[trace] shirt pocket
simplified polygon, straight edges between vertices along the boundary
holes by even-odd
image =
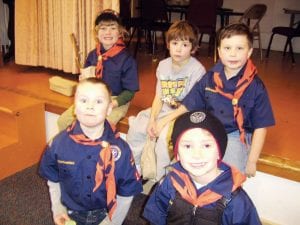
[[[244,114],[249,114],[250,112],[254,107],[255,102],[254,99],[250,98],[244,98],[240,100],[239,105],[243,110]]]
[[[58,163],[59,173],[59,178],[62,179],[70,178],[74,177],[76,173],[76,169],[74,164],[72,163]]]
[[[220,97],[218,93],[210,91],[208,91],[206,90],[204,98],[205,98],[205,101],[206,109],[210,111],[214,111],[215,109],[220,107],[221,104],[223,104],[221,100],[220,102]]]

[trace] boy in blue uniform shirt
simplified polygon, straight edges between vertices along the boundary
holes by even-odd
[[[275,124],[272,110],[267,91],[261,79],[257,76],[257,72],[256,68],[250,59],[253,49],[252,45],[253,41],[253,37],[248,27],[243,24],[231,24],[220,31],[218,38],[218,50],[220,61],[197,83],[183,101],[181,106],[175,111],[157,122],[156,127],[156,133],[159,134],[160,130],[169,122],[185,112],[200,109],[205,109],[209,111],[219,118],[225,127],[228,137],[228,145],[223,161],[236,167],[250,177],[255,176],[257,162],[263,147],[268,127]]]
[[[120,138],[113,131],[105,118],[111,112],[112,108],[110,91],[107,85],[101,80],[94,78],[89,78],[81,81],[78,85],[75,96],[75,111],[77,118],[72,125],[57,135],[46,150],[41,160],[39,172],[48,182],[54,220],[57,225],[63,224],[71,218],[77,222],[77,225],[83,224],[98,225],[102,220],[102,224],[110,224],[111,219],[113,224],[122,224],[130,206],[133,196],[141,192],[142,188],[138,173],[136,169],[131,151],[127,143]]]
[[[95,20],[95,29],[97,36],[98,42],[95,49],[90,52],[85,62],[84,69],[82,69],[79,79],[96,76],[96,77],[105,81],[112,91],[113,100],[112,101],[113,109],[111,113],[107,118],[110,123],[115,125],[121,119],[126,115],[129,105],[135,94],[135,92],[139,90],[139,86],[137,66],[135,59],[130,54],[127,50],[123,41],[123,37],[126,31],[121,24],[119,16],[115,11],[107,9],[102,12]],[[72,123],[75,118],[74,113],[74,106],[72,106],[64,112],[58,119],[58,124],[59,130],[62,130]]]
[[[221,161],[226,149],[227,141],[227,135],[223,125],[217,118],[208,112],[204,111],[192,111],[181,115],[175,122],[171,138],[175,156],[178,162],[171,166],[170,171],[158,186],[157,186],[146,204],[143,215],[148,220],[153,224],[158,225],[199,225],[221,225],[244,224],[261,225],[255,206],[241,186],[246,178],[243,174],[233,167],[230,167]]]

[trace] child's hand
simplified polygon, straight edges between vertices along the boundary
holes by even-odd
[[[148,124],[147,129],[147,133],[150,137],[151,139],[156,138],[155,132],[156,128],[156,122],[154,121],[150,121]]]
[[[254,162],[247,161],[246,169],[245,173],[246,171],[246,176],[249,178],[254,177],[256,173],[256,163]]]
[[[80,69],[79,81],[80,81],[87,78],[91,77],[95,77],[95,66],[91,66],[89,67],[88,67]]]
[[[53,218],[56,225],[65,225],[66,221],[69,221],[70,220],[69,216],[65,213],[61,214],[59,214],[55,216],[53,217],[55,218]]]

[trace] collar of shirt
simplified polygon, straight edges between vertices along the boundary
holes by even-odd
[[[109,140],[110,140],[114,137],[114,133],[110,125],[107,120],[105,120],[104,125],[104,129],[103,133],[101,137],[95,140],[96,141],[106,141],[110,143]],[[80,126],[80,124],[78,120],[77,120],[74,128],[71,132],[76,135],[77,134],[84,134]]]
[[[220,162],[219,167],[219,169],[223,171],[218,177],[208,184],[197,190],[198,194],[202,193],[208,189],[221,195],[227,197],[225,198],[230,198],[232,190],[233,184],[233,180],[232,173],[230,167],[225,164],[222,162]],[[180,162],[177,162],[172,166],[176,169],[180,171],[188,174],[186,170],[181,166]],[[181,181],[177,181],[182,185],[183,185]]]

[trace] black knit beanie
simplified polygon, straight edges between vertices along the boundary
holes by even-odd
[[[177,144],[178,140],[185,131],[194,128],[200,128],[204,129],[208,131],[212,134],[216,141],[219,147],[220,157],[223,158],[226,149],[227,143],[227,134],[223,125],[215,116],[210,113],[206,111],[192,111],[184,114],[177,118],[174,124],[173,130],[172,132],[171,139],[176,156],[177,152]]]
[[[121,21],[117,12],[113,10],[109,9],[105,9],[107,10],[102,11],[97,17],[95,21],[95,26],[99,25],[100,22],[112,21],[116,22],[120,25],[121,25]]]

